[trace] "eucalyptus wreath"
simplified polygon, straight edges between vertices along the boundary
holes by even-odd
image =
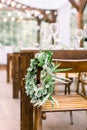
[[[60,78],[56,77],[56,76],[55,72],[59,72],[63,70],[57,68],[61,65],[60,64],[56,65],[53,63],[52,58],[53,52],[49,50],[45,51],[40,51],[37,53],[36,53],[34,58],[30,60],[30,65],[27,70],[27,74],[25,76],[25,86],[26,94],[30,96],[31,100],[31,103],[35,104],[33,105],[38,107],[44,104],[47,99],[51,101],[52,103],[53,105],[55,101],[57,105],[58,105],[57,101],[54,99],[52,95],[53,95],[55,83],[55,80],[58,80],[63,81]],[[37,68],[39,67],[43,68],[41,70],[40,82],[40,85],[38,85],[37,80]]]

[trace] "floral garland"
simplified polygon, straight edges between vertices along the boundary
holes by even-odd
[[[62,80],[57,78],[59,77],[56,77],[55,72],[60,71],[57,68],[59,67],[59,63],[58,65],[55,65],[52,61],[52,53],[53,55],[52,51],[46,50],[48,51],[41,51],[35,54],[35,55],[34,59],[31,59],[29,68],[27,69],[27,73],[25,77],[25,86],[26,94],[30,96],[31,100],[31,103],[35,104],[33,105],[37,107],[38,107],[44,104],[47,99],[51,101],[52,103],[53,105],[55,101],[57,105],[58,105],[57,101],[52,97],[53,91],[54,93],[55,80]],[[41,67],[42,68],[41,73],[40,82],[41,86],[38,86],[37,79],[37,67]]]

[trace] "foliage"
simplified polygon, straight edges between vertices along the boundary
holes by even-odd
[[[48,51],[40,51],[40,52],[35,54],[35,58],[33,60],[32,58],[30,62],[30,66],[27,70],[27,73],[25,77],[25,84],[26,94],[30,96],[31,100],[31,104],[32,103],[35,105],[33,106],[38,106],[38,107],[44,104],[47,99],[49,99],[52,103],[53,105],[55,101],[57,103],[55,99],[52,97],[53,91],[54,93],[55,80],[57,80],[64,82],[64,80],[62,81],[61,78],[57,77],[56,76],[55,72],[59,71],[58,72],[62,71],[62,69],[59,69],[60,64],[56,65],[52,62],[52,53],[53,55],[52,51],[46,50]],[[41,73],[40,81],[41,86],[39,85],[38,87],[37,80],[37,69],[38,67],[42,68]],[[63,70],[64,72],[64,69]]]
[[[21,40],[23,44],[22,46],[29,46],[29,44],[31,44],[35,42],[37,42],[37,30],[36,32],[35,27],[37,26],[37,22],[34,18],[33,20],[31,19],[27,19],[27,17],[24,17],[24,19],[20,19],[20,16],[18,14],[21,12],[11,11],[6,11],[8,10],[4,11],[6,10],[2,11],[1,9],[0,14],[0,19],[1,17],[0,22],[0,43],[5,46],[7,45],[11,45],[16,47],[17,45],[18,47]],[[11,16],[8,16],[9,13],[11,13]],[[4,22],[4,17],[7,20],[5,21]],[[22,15],[24,16],[22,11],[21,14]],[[12,19],[14,18],[15,20],[13,21]]]

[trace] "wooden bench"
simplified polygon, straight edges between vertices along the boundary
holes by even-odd
[[[30,59],[33,58],[34,54],[38,51],[34,50],[23,50],[25,51],[21,51],[20,55],[19,70],[20,86],[21,92],[21,98],[20,96],[21,104],[21,116],[20,121],[21,119],[20,123],[21,127],[20,125],[21,130],[25,130],[25,129],[29,130],[33,130],[34,126],[33,121],[33,119],[34,121],[33,116],[34,118],[33,113],[34,115],[33,110],[33,106],[30,102],[30,97],[26,95],[25,90],[25,83],[23,79],[27,71],[27,67],[28,68],[30,63]],[[58,59],[70,59],[74,60],[81,59],[87,59],[87,50],[55,50],[53,56],[53,58]],[[71,67],[75,68],[74,71],[75,72],[87,71],[87,63],[85,60],[85,64],[81,63],[77,64],[80,66],[79,69],[75,63],[73,64],[75,65]],[[82,100],[83,103],[79,102],[80,103],[79,106],[81,105],[82,106],[82,104],[86,103],[86,99],[84,99],[81,95],[78,101]],[[42,109],[39,109],[35,111],[40,111],[41,113],[45,111],[46,110],[46,106],[43,106]],[[65,66],[60,66],[63,67],[70,67],[70,64],[72,63],[66,63]],[[87,106],[85,106],[85,109],[83,108],[78,108],[77,110],[85,110],[86,108],[87,110]],[[72,109],[71,107],[67,109],[67,111],[72,110],[76,110],[74,107]],[[66,94],[66,98],[63,100],[67,100],[67,97],[70,101],[71,99],[71,97],[69,98]],[[41,124],[39,127],[37,122],[35,126],[38,126],[35,128],[41,127]],[[76,102],[77,98],[78,97],[74,97],[75,101],[74,103]],[[50,108],[50,112],[53,111],[54,107],[53,109],[51,106],[52,110]],[[65,102],[62,103],[60,109],[62,106]],[[59,110],[57,111],[62,111],[65,109],[61,110],[63,109]],[[83,69],[81,69],[81,65],[82,67],[83,65]],[[70,102],[68,102],[72,104],[71,100]],[[71,104],[67,105],[70,106],[70,105]],[[62,64],[64,65],[63,62]],[[83,106],[84,108],[84,104]],[[66,104],[65,105],[66,107]]]
[[[13,92],[12,95],[13,93],[13,98],[19,98],[19,92],[20,88],[19,81],[19,61],[20,53],[18,52],[14,52],[12,56],[12,75],[13,81],[12,79],[13,85]]]
[[[19,82],[19,61],[20,53],[18,52],[14,52],[12,53],[8,53],[7,56],[7,82],[9,83],[12,78],[12,84],[13,82],[12,86],[13,84],[12,95],[13,93],[12,97],[15,98],[19,98],[19,89],[20,89],[19,85],[20,87]]]
[[[51,102],[47,100],[41,107],[37,108],[34,109],[36,109],[35,112],[35,117],[34,130],[42,130],[42,115],[47,112],[58,112],[73,111],[83,111],[87,110],[87,100],[85,96],[81,94],[78,93],[67,95],[54,95],[54,97],[59,103],[58,107],[56,104],[53,106],[52,106]],[[87,72],[87,59],[75,60],[69,59],[71,60],[67,59],[69,60],[65,59],[55,59],[54,61],[58,62],[56,63],[61,63],[60,69],[61,68],[74,68],[68,71],[70,73],[83,72]]]
[[[12,77],[12,58],[13,54],[11,53],[7,53],[7,83],[9,83]]]

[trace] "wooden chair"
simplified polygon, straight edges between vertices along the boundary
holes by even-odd
[[[83,95],[75,93],[76,94],[64,95],[54,95],[54,98],[59,102],[59,106],[56,106],[56,104],[54,104],[53,108],[52,105],[50,102],[50,101],[47,100],[44,105],[41,106],[43,107],[35,108],[36,109],[35,116],[34,130],[42,130],[42,116],[44,112],[58,112],[73,111],[83,111],[87,110],[87,99]],[[65,59],[66,60],[62,59],[57,59],[55,60],[59,63],[61,63],[61,68],[74,68],[68,72],[70,73],[83,72],[87,72],[87,59],[75,60],[71,60],[73,59],[69,60]]]

